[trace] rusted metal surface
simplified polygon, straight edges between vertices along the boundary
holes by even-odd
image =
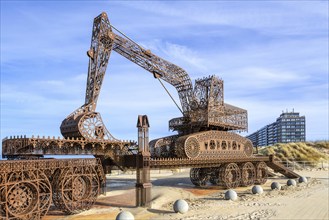
[[[235,155],[230,155],[232,156],[224,158],[206,159],[196,159],[176,158],[177,159],[170,158],[155,159],[153,157],[150,162],[151,166],[151,168],[158,168],[167,169],[181,167],[216,167],[222,164],[233,162],[239,163],[248,162],[252,162],[269,161],[269,157],[265,156],[256,157],[248,158],[237,158],[233,156]]]
[[[152,186],[150,178],[150,162],[149,139],[149,126],[148,117],[145,115],[139,115],[137,123],[138,133],[138,144],[139,148],[138,153],[136,156],[136,165],[135,163],[136,169],[136,206],[141,207],[147,207],[151,208],[151,188]]]
[[[220,178],[226,188],[235,188],[239,186],[240,185],[241,177],[241,172],[239,166],[235,163],[227,163],[220,167]]]
[[[82,154],[91,155],[103,155],[108,153],[115,155],[122,155],[129,151],[130,148],[136,146],[136,142],[132,141],[99,140],[95,139],[72,138],[38,137],[40,136],[28,138],[25,136],[14,136],[2,140],[2,154],[5,159],[10,156],[21,155],[64,155],[84,155]]]
[[[92,31],[92,37],[90,49],[87,53],[89,57],[89,63],[85,103],[64,119],[61,126],[61,131],[64,137],[69,138],[82,138],[88,141],[91,139],[101,141],[105,140],[116,141],[120,141],[113,137],[105,126],[101,118],[100,113],[96,112],[97,100],[100,92],[108,61],[112,50],[118,53],[132,62],[140,66],[152,74],[154,77],[167,82],[176,88],[181,104],[183,116],[169,121],[169,128],[174,131],[179,131],[177,136],[164,137],[162,142],[158,141],[156,146],[160,156],[166,155],[168,157],[208,158],[215,157],[221,153],[218,148],[207,154],[207,143],[211,147],[219,141],[227,143],[228,150],[224,152],[230,152],[238,157],[250,156],[252,151],[252,144],[247,139],[232,133],[224,133],[219,131],[228,131],[232,130],[245,131],[247,128],[247,111],[243,109],[224,103],[224,96],[223,81],[216,76],[211,76],[196,80],[194,86],[187,72],[180,67],[154,54],[149,50],[143,48],[110,24],[106,13],[104,12],[95,18]],[[230,146],[231,142],[239,147],[241,146],[238,151],[232,147],[232,152]],[[239,138],[239,143],[233,143],[238,140]],[[155,146],[151,144],[151,148]]]
[[[157,78],[165,81],[176,87],[181,102],[183,117],[173,119],[168,122],[171,130],[178,131],[178,135],[164,137],[150,142],[150,148],[153,158],[185,158],[198,159],[227,158],[244,158],[252,156],[252,144],[249,140],[238,135],[227,131],[234,130],[247,130],[247,111],[243,109],[224,103],[223,81],[215,76],[211,76],[196,80],[194,87],[188,73],[181,68],[157,56],[150,51],[143,48],[121,32],[114,34],[114,28],[110,23],[106,13],[102,13],[94,19],[90,50],[88,51],[89,61],[85,103],[63,120],[60,129],[65,139],[45,138],[11,138],[4,141],[3,156],[10,158],[26,156],[38,156],[48,154],[60,155],[65,154],[85,154],[98,156],[104,159],[109,158],[118,166],[125,167],[122,156],[133,154],[135,142],[122,141],[113,137],[105,126],[99,113],[95,112],[97,103],[110,54],[113,50],[150,72]]]
[[[209,173],[213,173],[213,170],[211,170],[215,168],[192,168],[190,171],[190,179],[192,183],[196,186],[202,187],[206,185],[209,179]]]
[[[108,18],[102,14],[94,18],[94,24],[92,30],[91,48],[87,53],[90,59],[89,60],[88,75],[86,89],[85,103],[80,107],[64,119],[61,125],[61,132],[64,137],[82,137],[86,139],[111,140],[118,140],[113,137],[105,126],[101,118],[100,113],[95,112],[98,98],[110,55],[113,42],[108,39],[108,33],[111,29]]]
[[[195,168],[191,168],[190,173],[190,177],[191,181],[194,185],[199,187],[203,187],[210,183],[213,185],[222,186],[226,188],[235,188],[239,186],[249,186],[255,183],[260,184],[264,184],[267,180],[268,173],[267,172],[267,168],[263,166],[263,161],[251,163],[253,162],[240,163],[230,162],[219,164],[215,167],[215,166],[207,168],[203,167]],[[236,161],[235,159],[231,161]],[[257,171],[255,168],[256,165]]]
[[[0,161],[0,215],[6,219],[39,219],[46,214],[52,201],[53,201],[56,207],[67,213],[74,213],[89,208],[94,202],[106,182],[102,167],[97,159],[48,159],[46,160],[30,160]]]
[[[256,176],[255,183],[261,185],[266,183],[268,175],[268,169],[266,163],[263,161],[256,163],[255,168],[256,166]]]
[[[193,184],[199,187],[203,187],[210,183],[214,185],[223,186],[227,188],[235,188],[239,186],[249,186],[255,183],[260,184],[264,184],[267,180],[268,173],[266,163],[270,163],[270,158],[267,156],[258,156],[241,158],[231,155],[224,157],[199,159],[179,158],[151,158],[150,163],[150,167],[154,169],[169,169],[187,167],[191,167],[190,175],[190,179]],[[133,169],[136,159],[135,159],[130,155],[126,156],[126,164],[128,167]]]
[[[111,25],[108,19],[107,14],[103,12],[94,21],[91,46],[88,55],[90,59],[87,84],[86,100],[85,104],[76,111],[67,117],[62,124],[61,129],[63,136],[91,138],[102,140],[103,139],[114,139],[105,127],[100,117],[99,113],[94,112],[110,53],[113,50],[153,74],[154,77],[165,81],[174,86],[178,93],[182,108],[183,117],[173,119],[169,121],[169,128],[178,132],[179,135],[161,138],[165,141],[157,143],[158,151],[161,156],[165,155],[174,158],[180,157],[197,158],[197,157],[208,158],[215,157],[220,153],[218,148],[207,154],[206,144],[210,145],[214,142],[222,141],[227,142],[229,148],[231,143],[234,144],[235,140],[239,140],[237,147],[241,147],[238,151],[233,148],[224,152],[230,152],[238,157],[250,156],[252,152],[252,144],[248,140],[236,134],[219,132],[223,131],[236,130],[243,131],[247,129],[247,111],[243,109],[224,103],[224,96],[223,81],[215,76],[211,76],[196,80],[194,87],[188,73],[180,67],[157,56],[150,51],[143,48]],[[87,121],[93,122],[92,126],[83,126]],[[120,33],[114,33],[115,30]],[[155,146],[151,144],[151,148]],[[183,143],[185,139],[187,142]]]
[[[249,186],[253,185],[256,180],[256,171],[255,166],[254,164],[250,162],[247,162],[240,165],[241,173],[241,186]]]
[[[196,80],[194,88],[188,73],[180,67],[157,56],[150,51],[145,49],[120,32],[120,34],[114,33],[112,27],[109,22],[106,13],[99,15],[105,20],[108,25],[101,26],[108,31],[103,37],[107,39],[105,42],[113,42],[106,44],[111,46],[114,51],[153,74],[155,78],[158,78],[167,82],[175,87],[179,96],[184,117],[173,119],[169,124],[170,129],[176,130],[180,133],[188,134],[196,132],[206,128],[220,130],[239,130],[243,131],[247,129],[247,111],[243,109],[224,103],[223,81],[216,76],[212,76]]]
[[[46,214],[48,210],[51,203],[52,192],[51,188],[51,184],[45,173],[43,171],[36,169],[18,169],[14,168],[15,171],[9,172],[0,171],[0,196],[1,200],[0,205],[0,216],[6,219],[39,219]],[[4,165],[1,162],[0,165]],[[18,165],[17,163],[14,165]]]
[[[20,158],[41,157],[44,155],[83,155],[106,156],[111,158],[119,167],[122,163],[121,160],[123,155],[131,155],[136,147],[136,143],[133,141],[102,140],[93,139],[75,138],[36,137],[28,138],[24,136],[17,137],[13,137],[5,138],[2,142],[2,157],[11,159]]]
[[[0,161],[0,215],[7,219],[40,219],[47,212],[52,201],[57,208],[68,214],[75,213],[90,208],[106,183],[104,172],[110,170],[114,166],[124,169],[137,169],[136,200],[138,206],[149,206],[151,200],[150,191],[150,169],[155,168],[167,169],[181,167],[191,167],[190,178],[193,184],[200,187],[205,186],[209,183],[229,188],[265,183],[268,175],[267,166],[288,176],[297,177],[295,173],[291,172],[269,157],[262,157],[253,155],[253,146],[250,140],[231,131],[247,131],[247,110],[224,103],[224,95],[223,80],[216,76],[211,76],[195,80],[194,87],[187,72],[180,67],[157,56],[150,51],[143,48],[110,24],[106,13],[102,13],[94,19],[91,44],[88,52],[89,62],[86,90],[85,103],[70,114],[63,120],[60,129],[64,138],[46,137],[34,137],[28,138],[24,136],[7,138],[2,141],[2,157],[10,159],[21,159],[13,161]],[[148,132],[149,126],[147,116],[138,116],[138,145],[133,141],[123,141],[116,138],[109,132],[102,120],[100,113],[96,112],[97,103],[110,55],[112,50],[145,69],[161,82],[164,80],[176,88],[181,104],[182,116],[169,120],[169,128],[179,133],[174,135],[156,139],[149,142]],[[94,155],[97,159],[40,159],[44,155]],[[31,160],[21,160],[26,158]]]
[[[278,172],[289,178],[297,178],[301,177],[300,175],[295,172],[291,169],[287,167],[283,166],[285,165],[280,162],[281,161],[276,160],[274,156],[272,155],[270,155],[268,161],[265,161],[267,166],[271,168],[276,172]]]
[[[95,167],[91,166],[79,166],[75,167],[69,167],[64,169],[58,170],[54,174],[54,178],[58,181],[54,181],[52,185],[53,189],[53,201],[56,207],[61,210],[68,214],[78,213],[84,210],[88,210],[94,203],[98,195],[100,186],[98,176]]]
[[[215,158],[226,158],[232,155],[236,158],[252,157],[253,149],[251,141],[248,139],[244,138],[237,134],[223,131],[206,131],[193,134],[181,136],[178,135],[174,136],[165,137],[151,141],[150,144],[151,153],[153,158],[191,158],[189,159],[206,158],[210,159]]]

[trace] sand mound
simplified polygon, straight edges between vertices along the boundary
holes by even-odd
[[[152,208],[155,209],[163,209],[161,208],[171,209],[173,206],[173,204],[176,200],[181,199],[189,200],[195,199],[195,195],[193,195],[193,193],[187,191],[179,188],[163,187],[158,187],[156,186],[152,188]]]

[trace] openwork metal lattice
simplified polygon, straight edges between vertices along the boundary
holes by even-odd
[[[241,166],[241,186],[249,186],[253,185],[256,180],[256,173],[255,166],[250,162],[246,162],[248,163],[243,163]]]
[[[94,203],[98,195],[100,184],[97,173],[95,167],[88,166],[84,167],[68,167],[57,171],[54,176],[55,176],[53,183],[53,201],[56,207],[68,214],[77,213],[90,208]]]
[[[20,218],[23,216],[27,219],[39,219],[46,214],[48,210],[51,203],[51,196],[52,194],[51,185],[46,175],[42,171],[38,170],[23,170],[25,171],[20,171],[5,173],[2,174],[2,182],[0,185],[0,198],[1,196],[0,211],[1,215],[7,218]]]
[[[28,160],[6,161],[0,161],[1,172],[0,173],[0,215],[6,219],[40,219],[47,213],[52,201],[61,210],[67,213],[76,213],[89,208],[93,205],[97,197],[101,191],[101,187],[105,187],[105,176],[99,160],[95,159],[48,159],[46,160]]]
[[[61,124],[60,129],[64,138],[46,137],[36,137],[28,138],[24,136],[5,138],[2,142],[2,157],[16,160],[0,161],[0,215],[6,219],[41,219],[47,212],[52,201],[58,209],[69,214],[76,213],[90,208],[106,184],[104,170],[108,171],[115,166],[120,169],[137,169],[137,195],[139,205],[149,204],[151,198],[150,194],[149,169],[154,168],[160,168],[164,169],[182,167],[191,167],[190,176],[191,182],[198,187],[205,187],[208,183],[229,188],[265,183],[268,175],[267,165],[289,177],[299,177],[299,175],[289,170],[275,161],[273,157],[262,157],[253,155],[253,146],[251,141],[233,132],[247,130],[247,111],[243,109],[224,103],[224,81],[215,76],[211,76],[195,80],[194,87],[187,72],[180,67],[161,58],[140,46],[110,24],[107,14],[103,12],[94,19],[90,49],[88,51],[89,61],[85,103],[66,117]],[[149,125],[147,116],[138,117],[138,147],[134,141],[124,141],[114,138],[103,122],[100,113],[96,112],[97,103],[110,55],[112,50],[145,69],[161,82],[164,80],[176,88],[180,100],[182,116],[169,120],[169,128],[179,134],[156,139],[148,143],[148,129]],[[40,159],[45,155],[92,155],[99,159]]]
[[[261,185],[266,183],[268,175],[268,171],[266,163],[262,161],[263,162],[258,162],[256,165],[256,178],[255,182],[256,184],[260,184]]]

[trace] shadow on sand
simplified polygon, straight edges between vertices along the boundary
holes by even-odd
[[[147,208],[147,211],[152,213],[159,214],[171,214],[176,213],[174,211],[162,210],[149,208],[148,210]]]

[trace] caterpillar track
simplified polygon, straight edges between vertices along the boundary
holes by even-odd
[[[250,140],[239,135],[234,133],[221,131],[203,131],[205,132],[200,132],[189,135],[179,136],[171,136],[158,139],[154,140],[150,142],[150,148],[152,157],[157,158],[165,157],[182,158],[198,159],[211,158],[219,158],[242,157],[242,158],[251,157],[253,152],[253,146]]]

